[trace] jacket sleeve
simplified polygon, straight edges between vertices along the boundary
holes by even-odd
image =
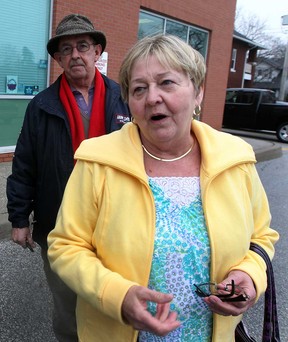
[[[70,177],[66,187],[63,199],[58,215],[55,228],[48,234],[48,255],[51,267],[73,291],[95,308],[100,311],[118,321],[122,322],[121,309],[122,303],[129,288],[136,283],[126,279],[118,273],[110,269],[100,257],[101,253],[98,249],[95,236],[95,232],[98,230],[97,234],[101,234],[104,217],[102,211],[106,211],[103,207],[103,189],[105,181],[105,176],[104,172],[94,171],[99,169],[94,163],[84,162],[78,160]]]
[[[21,131],[17,142],[12,164],[12,172],[7,181],[7,185],[6,189],[7,199],[8,218],[14,228],[23,228],[29,226],[29,216],[33,209],[33,205],[35,190],[35,177],[36,171],[34,155],[35,156],[34,149],[37,143],[36,139],[35,128],[36,123],[33,117],[33,99],[29,104],[26,111]]]
[[[275,251],[274,244],[278,241],[279,237],[278,232],[270,227],[271,217],[268,200],[265,191],[255,167],[252,163],[251,165],[247,165],[247,186],[250,197],[251,209],[254,223],[253,232],[251,236],[250,242],[254,242],[264,248],[272,260]],[[253,280],[257,291],[257,298],[265,291],[267,282],[266,275],[266,265],[261,256],[249,249],[246,255],[242,262],[231,269],[238,269],[248,273]]]

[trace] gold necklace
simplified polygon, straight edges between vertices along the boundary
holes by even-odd
[[[143,150],[151,157],[156,160],[166,162],[171,162],[179,160],[183,158],[191,152],[194,146],[194,145],[195,139],[191,147],[182,155],[178,157],[171,159],[166,159],[160,158],[154,155],[147,150],[143,144],[142,145]]]

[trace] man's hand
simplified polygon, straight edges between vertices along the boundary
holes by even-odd
[[[181,324],[177,319],[177,312],[170,312],[170,303],[173,299],[173,295],[154,291],[141,286],[132,286],[127,293],[122,304],[122,313],[124,321],[133,326],[134,329],[148,331],[159,336],[164,336],[179,327]],[[152,316],[147,310],[147,301],[157,303],[157,311],[155,316]]]
[[[32,237],[31,230],[29,227],[24,227],[26,228],[12,228],[12,234],[11,232],[12,240],[24,248],[25,248],[29,245],[28,244],[33,248],[37,247]]]

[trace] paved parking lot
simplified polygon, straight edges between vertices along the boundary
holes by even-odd
[[[1,291],[0,300],[0,341],[3,342],[56,342],[52,329],[51,321],[52,301],[50,291],[46,283],[44,272],[42,268],[42,261],[40,253],[40,247],[36,248],[34,253],[15,244],[9,239],[0,240],[0,287]]]

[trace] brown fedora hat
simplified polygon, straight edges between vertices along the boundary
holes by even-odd
[[[58,25],[56,31],[56,35],[48,41],[47,46],[47,50],[50,55],[54,58],[54,53],[58,51],[58,46],[60,38],[67,36],[86,34],[90,35],[94,40],[96,44],[100,44],[102,47],[102,53],[106,46],[106,39],[105,34],[99,31],[96,31],[91,21],[85,16],[77,14],[71,14],[64,17]]]

